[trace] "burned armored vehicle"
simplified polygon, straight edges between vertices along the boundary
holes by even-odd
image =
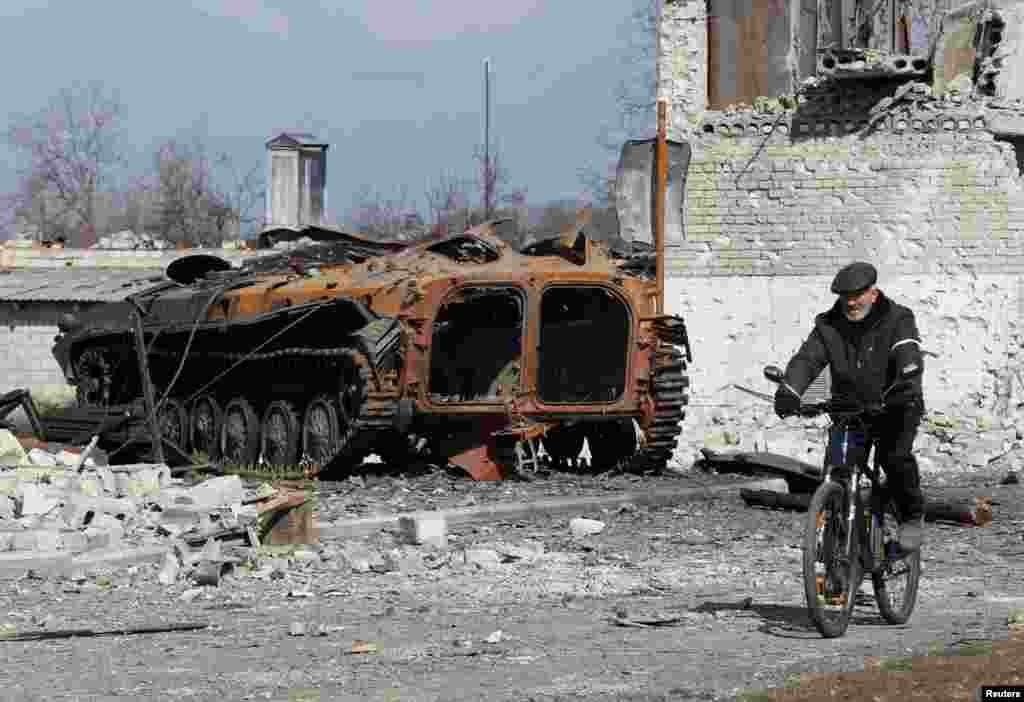
[[[594,465],[659,469],[671,458],[687,401],[689,348],[683,319],[660,313],[656,248],[635,239],[613,248],[587,239],[586,222],[518,251],[503,241],[500,220],[451,236],[418,243],[382,243],[322,228],[264,232],[266,241],[300,234],[322,240],[255,258],[239,268],[210,255],[185,256],[169,265],[164,279],[120,302],[90,309],[64,324],[53,351],[83,405],[112,408],[139,403],[150,377],[156,426],[179,449],[238,464],[305,465],[311,473],[355,465],[371,452],[398,466],[418,454],[460,466],[477,479],[495,479],[532,468],[541,444],[554,462],[572,463],[587,440]],[[647,190],[640,203],[622,200],[620,219],[650,221],[650,159],[640,158],[619,173]],[[678,204],[689,152],[675,149],[669,191]],[[650,143],[635,142],[639,154],[651,153]]]

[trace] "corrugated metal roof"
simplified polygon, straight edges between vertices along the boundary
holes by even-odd
[[[13,301],[74,301],[93,302],[121,300],[130,294],[146,288],[165,278],[161,270],[125,270],[70,268],[43,270],[13,270],[0,273],[0,300]]]

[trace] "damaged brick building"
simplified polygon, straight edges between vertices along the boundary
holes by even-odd
[[[827,285],[837,268],[853,259],[868,259],[879,265],[882,290],[915,309],[926,348],[933,353],[926,378],[926,398],[931,409],[975,409],[1007,418],[1024,403],[1019,352],[1024,311],[1024,204],[1020,169],[1024,147],[1024,59],[1018,50],[1024,36],[1024,1],[992,0],[963,4],[942,0],[666,0],[662,6],[658,42],[658,90],[671,104],[671,138],[690,141],[692,150],[682,231],[669,232],[667,300],[685,316],[695,336],[694,404],[747,404],[727,387],[737,382],[758,388],[762,365],[786,360],[810,329],[814,315],[833,303]]]

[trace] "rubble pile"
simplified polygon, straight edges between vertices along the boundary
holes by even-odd
[[[767,451],[792,457],[820,467],[824,459],[824,433],[828,418],[779,420],[768,403],[752,401],[690,409],[676,454],[675,467],[685,471],[701,458],[700,449],[705,448],[715,451]],[[931,411],[923,418],[915,445],[915,452],[923,476],[939,478],[952,477],[993,469],[1008,470],[1020,473],[1024,460],[1024,410],[997,415],[964,405],[947,413]]]
[[[312,540],[312,512],[302,508],[309,499],[305,492],[262,484],[254,490],[247,490],[238,475],[218,476],[192,485],[172,476],[167,464],[107,465],[104,455],[93,448],[59,447],[27,439],[28,450],[9,430],[0,430],[0,571],[6,564],[16,569],[21,564],[31,569],[33,556],[62,556],[64,566],[73,570],[78,562],[103,563],[105,558],[122,562],[133,553],[141,560],[163,560],[158,579],[165,585],[187,578],[198,584],[217,585],[222,573],[241,561],[260,544],[306,543]]]

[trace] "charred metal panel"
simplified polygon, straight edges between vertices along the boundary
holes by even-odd
[[[747,0],[709,0],[708,33],[709,60],[708,99],[710,110],[721,110],[731,104],[743,103],[752,105],[757,97],[769,97],[792,93],[794,88],[794,74],[799,73],[798,58],[792,49],[799,23],[792,21],[799,11],[802,0],[765,0],[761,3]]]
[[[620,228],[620,236],[626,241],[654,244],[654,228],[653,224],[655,196],[655,140],[630,140],[623,146],[616,176],[616,207]],[[665,230],[666,243],[678,243],[685,240],[683,217],[686,181],[692,149],[688,143],[669,140],[668,145],[669,156]]]

